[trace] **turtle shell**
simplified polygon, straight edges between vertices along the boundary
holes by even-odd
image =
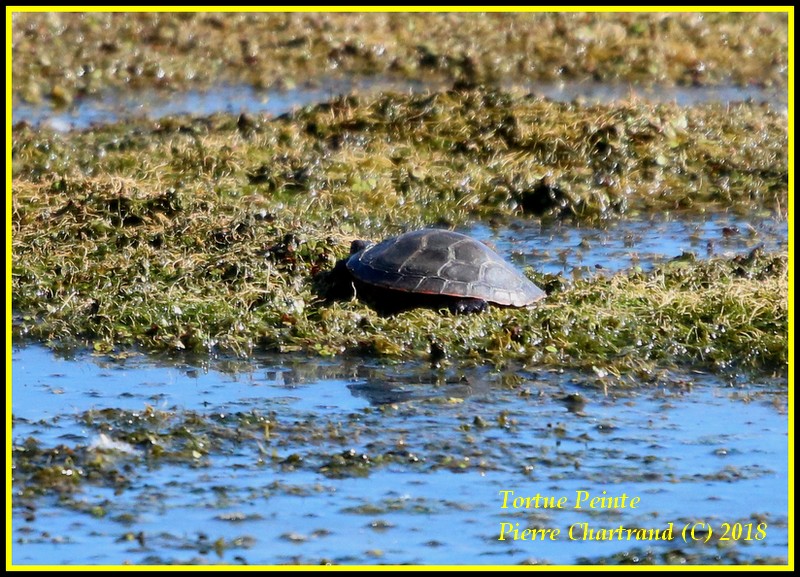
[[[355,279],[368,285],[408,293],[435,295],[482,300],[504,306],[523,307],[544,297],[545,293],[521,273],[482,243],[462,234],[445,230],[425,229],[393,237],[355,253],[347,261],[346,266]]]

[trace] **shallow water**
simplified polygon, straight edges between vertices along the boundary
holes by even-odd
[[[743,382],[697,373],[664,375],[657,384],[635,389],[614,387],[607,377],[556,371],[532,371],[452,366],[445,371],[414,363],[389,366],[359,361],[320,364],[298,357],[267,357],[250,361],[211,361],[203,365],[137,356],[120,361],[87,355],[62,360],[38,345],[14,349],[14,443],[35,436],[43,446],[98,446],[130,468],[130,483],[121,492],[87,482],[67,504],[51,496],[14,504],[14,564],[223,563],[228,564],[333,563],[356,564],[516,564],[535,560],[563,565],[642,548],[658,555],[675,549],[702,562],[750,562],[763,557],[786,559],[788,498],[786,385],[779,381]],[[142,448],[115,440],[115,431],[89,425],[78,416],[90,409],[112,408],[145,411],[148,406],[178,414],[190,412],[208,418],[253,412],[270,413],[277,422],[340,427],[348,441],[329,447],[318,439],[279,433],[271,440],[224,445],[188,466],[145,458]],[[764,540],[701,545],[672,542],[571,541],[565,535],[570,524],[587,522],[598,528],[680,526],[699,521],[710,523],[717,532],[726,523],[767,523]],[[365,476],[326,476],[316,457],[351,450],[374,458],[389,447],[400,447],[417,458],[370,466]],[[502,510],[502,491],[568,498],[561,510]],[[574,510],[577,491],[641,499],[637,509]],[[501,523],[563,530],[556,542],[498,541]],[[303,456],[296,468],[280,464],[287,455]],[[100,505],[105,513],[97,518],[85,510]],[[265,460],[264,451],[277,451],[282,459]]]
[[[494,229],[482,223],[476,223],[462,231],[492,246],[519,266],[529,266],[540,272],[555,274],[612,273],[637,267],[648,270],[654,266],[689,253],[700,259],[746,255],[756,247],[769,251],[788,250],[788,223],[769,217],[758,216],[747,218],[731,214],[716,213],[705,215],[658,216],[605,223],[602,227],[558,223],[542,225],[536,221],[517,221],[507,227]]]
[[[35,125],[43,123],[55,130],[85,129],[95,124],[110,123],[129,118],[144,118],[155,119],[170,115],[187,114],[202,116],[218,113],[261,113],[276,116],[289,112],[295,108],[328,100],[339,94],[356,93],[366,95],[389,91],[419,93],[448,87],[440,83],[412,81],[396,81],[381,78],[365,80],[325,80],[312,87],[299,87],[286,90],[259,90],[247,85],[223,85],[204,91],[188,91],[180,93],[141,90],[128,93],[111,93],[97,97],[79,99],[64,110],[54,110],[51,103],[32,104],[21,102],[14,103],[12,115],[14,123],[23,121]],[[533,94],[564,102],[582,99],[588,102],[606,103],[619,100],[637,99],[650,102],[674,102],[682,106],[687,106],[715,102],[728,103],[749,100],[765,103],[775,109],[787,113],[787,98],[786,90],[770,90],[753,87],[671,87],[600,84],[588,82],[561,82],[518,87]]]

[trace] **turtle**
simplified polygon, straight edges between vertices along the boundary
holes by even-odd
[[[456,313],[482,312],[489,303],[505,307],[525,307],[546,296],[545,292],[484,244],[464,234],[442,229],[422,229],[395,236],[376,244],[358,240],[352,242],[349,257],[338,262],[333,272],[340,296],[357,296],[381,313],[392,314],[418,307],[447,308]],[[346,285],[349,289],[342,292],[342,285]]]

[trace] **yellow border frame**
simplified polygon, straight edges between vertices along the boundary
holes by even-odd
[[[673,6],[651,7],[612,6],[599,9],[593,6],[565,7],[535,7],[503,6],[483,8],[442,6],[438,7],[398,6],[375,8],[331,6],[287,7],[255,7],[205,6],[200,11],[215,12],[320,12],[520,12],[679,12],[786,12],[788,19],[788,148],[789,178],[788,182],[789,272],[788,300],[789,304],[789,361],[788,392],[789,406],[788,485],[789,491],[788,564],[768,566],[587,566],[547,566],[547,569],[590,571],[660,570],[664,571],[705,569],[724,571],[781,570],[790,571],[794,569],[794,394],[793,390],[794,376],[794,228],[793,224],[794,206],[794,6],[745,7],[727,11],[718,6]],[[292,571],[313,569],[340,571],[402,570],[462,570],[471,569],[532,571],[533,567],[519,566],[468,566],[447,565],[413,566],[231,566],[127,566],[123,565],[29,566],[14,566],[12,562],[13,531],[12,526],[12,427],[12,284],[12,241],[11,228],[12,194],[6,194],[6,435],[6,570],[29,571],[48,569],[84,571],[129,570],[184,570],[197,571],[220,570],[267,570]],[[110,7],[82,6],[69,7],[51,6],[23,7],[6,6],[6,175],[7,191],[12,191],[12,53],[11,46],[13,13],[21,12],[187,12],[200,10],[181,6]]]

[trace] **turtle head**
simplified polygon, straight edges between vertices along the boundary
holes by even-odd
[[[351,242],[350,251],[351,256],[368,248],[374,244],[374,243],[370,241],[360,240],[355,240]]]

